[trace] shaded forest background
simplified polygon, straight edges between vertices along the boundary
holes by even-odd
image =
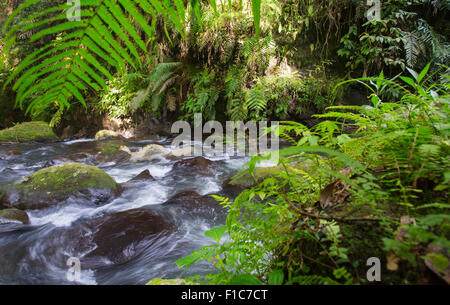
[[[148,49],[147,55],[139,49],[144,64],[136,69],[126,63],[126,70],[114,75],[106,90],[96,92],[90,88],[85,94],[86,108],[73,98],[71,109],[63,108],[57,102],[37,105],[25,114],[26,108],[35,97],[29,96],[20,109],[15,103],[15,95],[10,82],[1,97],[0,129],[25,120],[45,120],[66,136],[92,136],[102,125],[123,130],[145,124],[153,126],[180,118],[189,120],[195,112],[202,112],[204,119],[233,120],[268,119],[301,121],[311,126],[318,121],[311,119],[311,114],[323,112],[327,106],[339,104],[359,105],[366,102],[367,92],[348,86],[332,93],[333,87],[340,81],[353,77],[377,75],[382,69],[387,76],[394,76],[409,67],[418,71],[431,61],[433,70],[448,61],[449,13],[449,1],[411,1],[395,0],[382,2],[382,21],[368,22],[366,1],[322,0],[301,1],[281,0],[262,0],[261,5],[261,34],[256,38],[250,1],[233,1],[220,5],[214,10],[208,2],[191,2],[201,7],[200,13],[190,15],[184,40],[174,23],[158,16],[147,21],[156,27],[154,37],[149,37],[141,30],[140,34]],[[15,50],[3,55],[0,82],[4,82],[21,61],[33,51],[57,39],[58,34],[48,35],[30,43],[29,38],[41,28],[37,27],[29,31],[20,29]],[[55,5],[55,1],[44,0],[21,12],[14,22],[19,23],[38,11],[43,11]],[[8,15],[23,2],[2,0],[0,23],[4,23]],[[3,28],[1,36],[5,36],[8,29]],[[118,72],[111,66],[111,73]]]

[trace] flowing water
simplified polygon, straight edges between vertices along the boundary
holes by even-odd
[[[117,198],[101,206],[81,204],[75,200],[48,209],[28,211],[31,224],[0,224],[0,284],[74,284],[66,278],[70,267],[66,264],[69,257],[77,257],[81,262],[81,284],[144,284],[152,278],[176,278],[213,272],[214,268],[208,263],[197,264],[186,272],[177,268],[174,261],[206,245],[210,245],[213,241],[203,235],[205,231],[225,223],[226,211],[218,205],[205,205],[199,208],[181,208],[164,204],[169,198],[186,190],[193,190],[201,195],[220,193],[224,182],[248,161],[244,158],[214,157],[215,170],[213,174],[187,170],[181,173],[170,173],[175,161],[163,158],[147,162],[135,163],[111,163],[98,164],[95,160],[95,155],[98,151],[98,143],[89,138],[51,144],[0,145],[0,183],[0,187],[33,173],[44,167],[45,163],[56,158],[84,154],[81,162],[97,166],[109,174],[119,183],[126,182],[147,168],[156,180],[140,182]],[[143,140],[126,140],[126,144],[133,152],[150,143],[160,143],[170,150],[170,138],[161,141]],[[148,222],[161,220],[151,215],[160,215],[168,229],[150,237],[146,235]],[[128,216],[120,211],[132,211],[139,208],[149,211]],[[19,150],[21,155],[6,157],[6,151]],[[123,215],[117,218],[107,218],[112,215]],[[103,235],[99,237],[94,236],[100,231]]]

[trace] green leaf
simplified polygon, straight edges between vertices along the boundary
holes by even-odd
[[[261,5],[261,0],[252,0],[252,10],[254,22],[255,30],[255,36],[258,37],[259,37],[260,33],[260,29]]]
[[[263,284],[259,279],[254,276],[250,274],[239,274],[241,275],[237,275],[227,284],[232,285],[263,285]]]
[[[268,281],[269,285],[282,285],[284,280],[284,274],[282,270],[275,270],[269,275],[269,279]]]
[[[192,265],[198,261],[205,260],[209,259],[214,253],[214,248],[209,247],[205,247],[189,255],[179,259],[175,262],[178,268],[182,268],[184,267],[188,268]]]
[[[214,240],[215,240],[218,244],[227,230],[227,227],[225,226],[220,226],[222,227],[217,227],[205,232],[205,236],[206,236]]]

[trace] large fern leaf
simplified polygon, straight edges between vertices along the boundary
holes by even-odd
[[[135,67],[141,64],[140,52],[147,56],[147,45],[139,33],[143,32],[149,37],[153,37],[156,23],[154,18],[161,14],[166,21],[170,20],[178,30],[182,37],[185,37],[186,23],[186,9],[182,0],[80,0],[80,20],[72,20],[68,15],[69,4],[58,4],[41,12],[37,12],[22,20],[16,20],[22,11],[31,9],[41,0],[25,0],[11,15],[5,23],[6,36],[3,42],[2,53],[12,52],[15,47],[18,35],[25,32],[31,33],[30,43],[44,38],[52,41],[28,55],[17,67],[8,79],[5,86],[14,81],[13,89],[17,91],[17,103],[21,108],[26,101],[32,101],[28,104],[27,112],[36,108],[44,108],[50,104],[57,104],[59,109],[69,108],[73,98],[85,106],[84,92],[89,89],[98,91],[106,87],[106,79],[112,80],[114,72],[126,72],[127,66]],[[259,36],[260,0],[251,0],[256,31]],[[198,20],[201,16],[200,12],[201,6],[198,0],[189,1]]]
[[[135,67],[141,64],[140,53],[147,54],[147,46],[140,34],[141,30],[150,37],[154,35],[154,22],[149,23],[149,18],[155,18],[156,14],[161,14],[174,22],[179,30],[183,32],[184,9],[182,1],[175,1],[175,6],[171,1],[147,0],[81,0],[81,20],[69,20],[67,14],[70,5],[58,5],[43,12],[36,13],[13,26],[16,16],[22,11],[33,7],[39,1],[35,0],[27,0],[16,9],[5,24],[8,30],[2,52],[9,52],[14,47],[17,35],[24,32],[33,30],[34,34],[30,38],[31,42],[46,37],[53,38],[52,42],[28,55],[18,66],[5,84],[15,81],[13,89],[17,91],[17,103],[21,106],[28,100],[33,100],[28,105],[27,112],[38,106],[43,106],[54,103],[66,108],[70,107],[70,101],[74,98],[84,105],[86,104],[83,95],[88,88],[98,91],[106,87],[105,79],[112,79],[114,72],[125,72],[128,66]]]

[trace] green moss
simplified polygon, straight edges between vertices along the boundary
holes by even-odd
[[[8,220],[19,221],[23,223],[24,224],[28,224],[30,223],[29,218],[26,212],[13,208],[9,209],[0,210],[0,219]]]
[[[77,163],[65,163],[62,164],[43,169],[18,181],[14,185],[15,190],[16,189],[36,190],[49,192],[56,191],[59,193],[70,193],[77,190],[90,188],[103,189],[109,189],[116,188],[116,183],[114,179],[101,170],[94,166]]]
[[[120,148],[121,144],[119,143],[108,143],[107,145],[103,145],[100,149],[100,154],[106,156],[111,156],[118,152]]]
[[[33,122],[29,122],[23,123],[7,129],[0,130],[0,142],[20,142],[43,141],[57,141],[58,138],[48,124],[44,122],[37,121]]]
[[[234,186],[251,187],[262,181],[267,178],[276,176],[277,172],[284,171],[285,168],[283,165],[268,167],[256,167],[251,176],[247,170],[241,171],[231,178],[229,183]],[[307,163],[293,162],[286,167],[292,167],[297,168],[308,167]]]
[[[187,281],[183,279],[165,279],[155,278],[148,282],[146,285],[195,285],[195,283]]]
[[[120,136],[120,134],[114,131],[108,130],[101,130],[97,132],[95,136],[95,140],[100,141],[98,140],[103,140],[111,138],[119,138]]]

